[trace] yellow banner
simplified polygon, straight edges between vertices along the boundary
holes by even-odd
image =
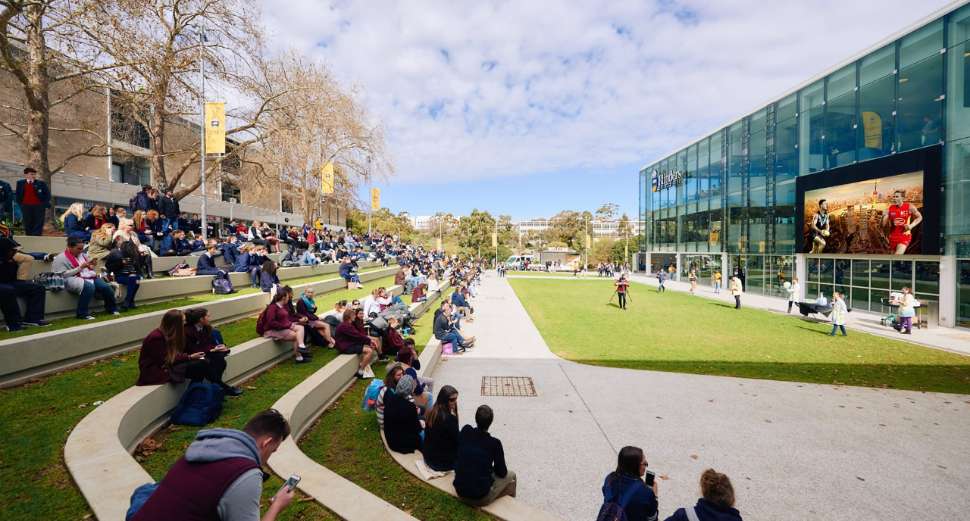
[[[442,239],[439,237],[440,238],[436,238],[436,248],[434,248],[438,251],[442,251]]]
[[[878,113],[869,111],[863,111],[862,118],[864,130],[864,143],[866,148],[882,148],[883,136],[882,119]]]
[[[380,201],[380,188],[371,188],[371,210],[375,211],[379,210],[381,206]]]
[[[204,105],[205,137],[205,154],[225,154],[226,129],[225,104],[224,102],[206,102]]]
[[[497,233],[493,232],[491,235],[492,247],[497,247]]]
[[[587,250],[590,249],[591,243],[591,238],[589,234],[586,234],[585,239],[585,246]]]
[[[335,185],[334,174],[334,167],[332,163],[328,162],[321,169],[321,192],[324,194],[333,194]]]

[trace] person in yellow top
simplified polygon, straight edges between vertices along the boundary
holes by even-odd
[[[713,286],[713,291],[715,295],[719,294],[720,292],[722,281],[722,275],[719,270],[715,270],[712,276]]]

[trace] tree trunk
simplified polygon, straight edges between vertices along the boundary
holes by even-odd
[[[45,9],[44,4],[32,3],[26,7],[26,16],[28,20],[26,45],[28,55],[27,78],[28,82],[26,93],[29,110],[26,134],[28,165],[36,169],[42,180],[52,188],[52,174],[48,158],[50,117],[48,56],[43,28],[43,20]],[[46,213],[45,221],[52,224],[54,217],[53,203]]]
[[[160,187],[164,190],[174,190],[176,187],[169,185],[165,167],[165,133],[166,125],[163,107],[165,98],[162,96],[161,100],[155,100],[156,107],[153,107],[150,117],[150,128],[149,132],[151,151],[150,162],[151,174],[151,178],[150,182],[153,186]],[[160,89],[159,92],[166,92],[167,89]]]

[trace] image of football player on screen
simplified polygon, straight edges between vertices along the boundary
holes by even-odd
[[[922,222],[922,216],[916,207],[905,201],[905,190],[896,190],[893,195],[893,203],[883,215],[882,224],[883,229],[890,227],[888,238],[890,252],[896,255],[904,255],[912,240],[912,230]]]
[[[811,251],[812,254],[822,253],[826,244],[826,238],[831,234],[830,225],[830,220],[828,212],[828,205],[825,199],[819,200],[819,211],[813,217],[811,222],[809,234],[812,246]]]

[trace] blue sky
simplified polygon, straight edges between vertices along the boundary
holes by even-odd
[[[326,64],[346,87],[354,90],[373,120],[383,128],[394,173],[381,180],[384,207],[421,216],[439,211],[465,213],[476,207],[519,219],[550,216],[562,209],[591,210],[606,202],[614,202],[631,215],[636,213],[637,172],[640,166],[774,99],[787,90],[949,3],[944,0],[821,0],[798,2],[746,0],[657,0],[618,2],[558,0],[448,2],[379,0],[357,1],[290,0],[285,2],[263,1],[263,20],[275,48],[291,47]],[[360,200],[368,200],[363,186]]]

